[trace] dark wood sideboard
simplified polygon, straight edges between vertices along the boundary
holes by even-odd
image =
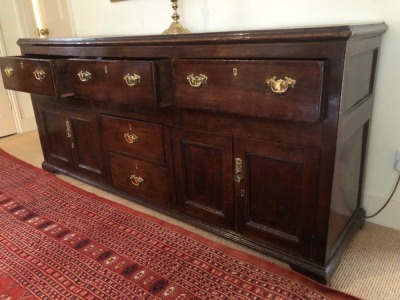
[[[328,282],[353,234],[362,226],[366,214],[362,206],[364,174],[370,122],[374,98],[374,87],[381,37],[388,27],[384,23],[376,24],[297,29],[193,34],[184,35],[87,38],[19,39],[22,57],[7,57],[0,60],[1,73],[6,88],[31,93],[44,156],[43,169],[62,172],[160,211],[285,261],[294,269],[321,282]]]

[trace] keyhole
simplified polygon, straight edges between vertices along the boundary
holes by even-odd
[[[237,77],[236,76],[238,75],[238,71],[237,68],[233,68],[233,76]]]

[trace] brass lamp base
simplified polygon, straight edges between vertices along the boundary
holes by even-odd
[[[173,21],[170,25],[168,29],[166,29],[163,33],[164,35],[175,34],[185,34],[190,33],[190,31],[182,26],[180,22],[179,21],[179,14],[177,13],[178,3],[177,5],[178,0],[171,0],[172,4],[172,8],[174,9],[174,12],[172,16]]]
[[[185,34],[190,33],[190,31],[182,26],[180,22],[179,21],[175,21],[170,24],[169,28],[164,31],[163,32],[164,35],[177,34]]]

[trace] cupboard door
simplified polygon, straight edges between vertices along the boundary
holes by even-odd
[[[242,159],[242,173],[243,177],[240,182],[235,183],[236,200],[238,204],[236,214],[239,232],[244,236],[263,245],[273,248],[284,249],[286,253],[306,256],[309,252],[312,236],[315,203],[317,195],[319,151],[316,149],[306,148],[249,139],[237,138],[235,142],[235,157]]]
[[[99,129],[96,113],[88,111],[70,109],[66,109],[66,112],[71,132],[71,146],[73,157],[73,165],[74,171],[86,177],[88,177],[98,181],[104,181],[104,162],[102,154]]]
[[[72,156],[71,155],[71,146],[67,137],[65,112],[62,106],[49,102],[38,100],[34,101],[36,109],[36,114],[41,142],[45,161],[53,165],[67,170],[71,169]]]
[[[52,165],[63,169],[67,171],[71,171],[88,178],[98,181],[104,181],[104,163],[101,148],[97,117],[95,113],[89,111],[70,109],[46,99],[34,98],[39,131],[44,157],[46,162]]]
[[[210,224],[225,228],[233,228],[233,192],[232,169],[232,138],[229,136],[177,129],[173,133],[173,145],[175,169],[178,192],[178,198],[177,205],[179,210],[187,215]]]

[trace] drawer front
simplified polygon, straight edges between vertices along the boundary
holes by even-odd
[[[0,59],[0,66],[5,88],[13,90],[56,97],[63,97],[72,95],[72,89],[69,82],[68,69],[68,63],[67,59],[44,59],[17,57],[6,57]]]
[[[163,73],[164,68],[160,67],[163,63],[148,61],[110,60],[71,59],[69,62],[70,66],[73,88],[76,97],[86,98],[101,101],[107,101],[125,104],[143,108],[148,108],[153,109],[158,107],[157,97],[163,100],[163,94],[168,88],[164,86],[165,79],[158,82],[156,78],[159,73]],[[161,106],[166,103],[162,102]]]
[[[163,135],[162,128],[160,125],[128,119],[102,115],[103,133],[103,141],[105,149],[112,151],[124,153],[149,160],[165,163],[165,159],[163,143]]]
[[[117,188],[130,193],[136,196],[149,200],[168,205],[170,196],[170,193],[168,183],[168,172],[166,168],[159,165],[122,155],[114,153],[110,153],[110,164],[113,186]]]
[[[258,61],[250,60],[173,60],[173,73],[175,84],[176,105],[184,108],[199,109],[224,112],[247,116],[262,117],[298,121],[317,122],[321,120],[322,111],[321,104],[324,62],[318,61],[306,61],[262,60]]]

